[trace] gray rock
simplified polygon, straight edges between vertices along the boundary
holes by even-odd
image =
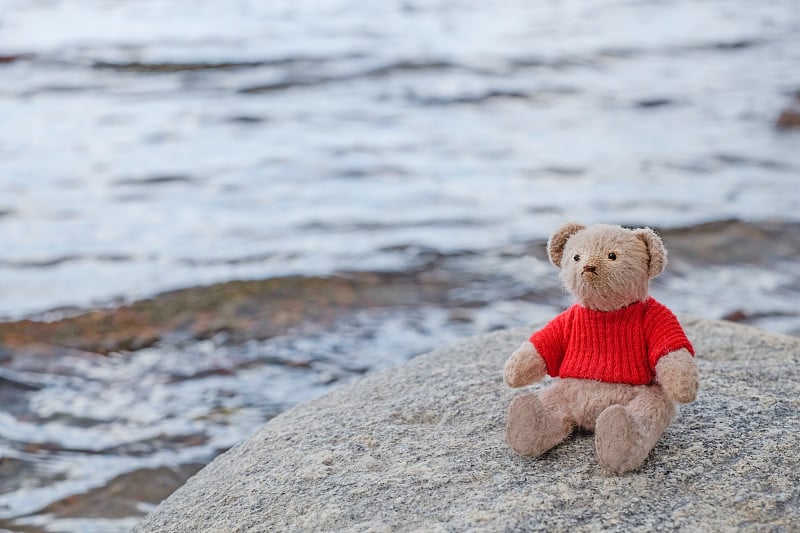
[[[254,436],[213,461],[140,523],[134,531],[519,531],[612,530],[799,531],[800,520],[800,339],[769,334],[750,327],[683,317],[682,321],[696,348],[701,375],[701,392],[696,402],[683,408],[641,470],[622,476],[609,475],[596,464],[591,434],[579,434],[537,460],[515,457],[503,441],[507,405],[519,392],[506,388],[501,379],[502,363],[530,332],[529,328],[492,333],[415,359],[403,367],[370,376],[276,417]]]

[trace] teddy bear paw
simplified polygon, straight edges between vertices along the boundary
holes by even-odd
[[[565,436],[556,420],[546,412],[540,400],[535,394],[531,393],[516,398],[509,407],[506,436],[509,447],[517,454],[527,457],[535,457],[542,454],[563,440]]]
[[[659,360],[656,366],[656,372],[657,378],[667,396],[673,401],[681,403],[690,403],[696,399],[699,386],[699,381],[697,367],[693,357],[685,348],[666,355]]]
[[[525,386],[540,380],[546,373],[546,364],[532,343],[526,341],[513,353],[504,366],[504,379],[507,385],[515,388]]]
[[[597,419],[595,431],[595,443],[597,458],[600,465],[612,472],[619,474],[633,470],[642,465],[650,450],[645,448],[642,437],[635,421],[622,405],[612,405],[603,411]]]

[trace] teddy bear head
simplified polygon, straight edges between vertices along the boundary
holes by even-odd
[[[630,230],[615,225],[599,224],[588,227],[578,224],[570,223],[562,227],[551,236],[547,246],[550,261],[560,269],[560,277],[569,291],[583,307],[599,311],[613,311],[637,302],[646,300],[649,296],[649,280],[661,274],[666,265],[667,253],[662,241],[654,231],[648,228]]]

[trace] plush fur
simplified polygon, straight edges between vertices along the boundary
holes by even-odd
[[[633,385],[572,378],[558,378],[538,395],[530,392],[515,399],[508,410],[507,441],[512,450],[523,456],[538,456],[565,440],[577,426],[594,431],[597,461],[613,473],[623,473],[640,467],[673,418],[675,411],[674,402],[687,403],[695,399],[699,383],[694,357],[685,349],[679,349],[660,358],[654,368],[655,382],[647,385]],[[588,228],[579,224],[567,224],[555,232],[548,241],[548,254],[551,262],[560,269],[560,277],[579,305],[595,311],[610,312],[649,299],[649,281],[663,272],[667,261],[667,252],[660,238],[650,228],[631,230],[611,225],[596,225]],[[504,368],[505,382],[512,387],[522,387],[542,379],[547,373],[546,363],[533,344],[526,341],[508,360]]]

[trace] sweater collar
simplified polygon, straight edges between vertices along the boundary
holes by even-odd
[[[577,308],[581,312],[590,315],[601,315],[607,317],[615,315],[620,315],[627,314],[628,312],[637,310],[647,305],[655,299],[651,296],[649,296],[646,300],[634,302],[624,307],[611,311],[606,311],[594,310],[576,303],[573,307]]]

